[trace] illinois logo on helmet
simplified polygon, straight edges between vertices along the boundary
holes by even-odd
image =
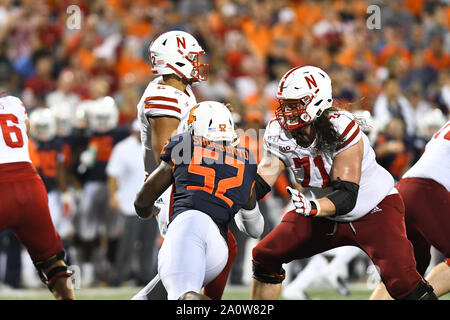
[[[226,106],[222,103],[214,101],[202,101],[191,109],[188,120],[185,125],[185,131],[189,131],[193,135],[198,136],[202,136],[207,139],[213,141],[228,141],[234,146],[238,144],[239,139],[235,131],[233,118],[231,113]]]
[[[181,78],[185,79],[191,82],[205,81],[208,77],[209,65],[200,63],[200,58],[205,52],[194,37],[189,33],[182,31],[169,31],[157,37],[150,46],[149,51],[151,65],[153,73],[157,75],[175,74]]]
[[[332,92],[331,79],[322,69],[312,66],[294,67],[286,73],[279,82],[277,97],[280,105],[276,111],[276,117],[281,126],[285,129],[290,130],[297,130],[311,123],[313,120],[321,115],[323,111],[331,107],[332,103]]]

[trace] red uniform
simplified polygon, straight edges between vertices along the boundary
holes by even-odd
[[[423,275],[428,267],[430,260],[430,246],[432,245],[445,255],[447,264],[450,266],[450,155],[450,121],[448,121],[432,138],[427,144],[424,153],[417,163],[409,170],[405,174],[396,186],[403,198],[405,206],[405,218],[407,234],[414,247],[415,257],[418,271]]]
[[[412,246],[406,237],[404,219],[404,209],[401,199],[398,194],[388,196],[383,200],[368,214],[361,218],[350,223],[332,221],[328,219],[304,217],[298,214],[294,210],[286,213],[280,224],[253,249],[253,259],[255,263],[263,263],[266,271],[273,273],[278,273],[282,265],[296,259],[308,258],[314,255],[340,246],[353,245],[362,249],[379,269],[383,281],[391,294],[397,298],[402,298],[411,292],[420,283],[421,278],[416,269]]]
[[[25,109],[21,101],[15,97],[0,94],[0,199],[0,231],[10,228],[27,249],[34,262],[46,260],[59,253],[63,250],[61,239],[55,230],[49,211],[46,189],[40,177],[31,163],[28,152],[28,141],[25,122],[27,117]]]

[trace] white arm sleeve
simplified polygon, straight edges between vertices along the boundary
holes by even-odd
[[[235,222],[239,230],[244,233],[253,238],[258,238],[262,234],[264,227],[264,219],[259,209],[258,203],[257,202],[255,208],[248,210],[241,208],[235,216],[234,215]]]

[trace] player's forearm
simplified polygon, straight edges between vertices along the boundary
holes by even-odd
[[[114,197],[117,190],[118,189],[117,184],[117,180],[116,178],[112,176],[108,176],[107,183],[107,185],[109,197]]]
[[[266,191],[268,188],[273,186],[285,168],[284,163],[278,158],[266,150],[263,157],[258,165],[257,174],[257,179],[255,179],[255,189],[258,191],[256,197],[257,200],[261,199],[260,194],[262,189]]]
[[[161,162],[158,168],[154,171],[152,173],[144,184],[139,192],[138,192],[135,203],[139,207],[144,208],[153,206],[154,203],[162,194],[172,183],[172,175],[171,166],[165,162]]]
[[[254,186],[251,192],[251,193],[251,194],[246,204],[244,204],[242,208],[246,210],[250,210],[254,209],[257,203],[256,196],[256,191]],[[256,182],[255,183],[256,185]]]
[[[164,145],[164,143],[162,140],[158,139],[152,139],[152,147],[153,155],[155,159],[156,164],[158,165],[160,164],[162,160],[160,158],[161,151]]]
[[[316,199],[315,201],[317,205],[318,209],[318,215],[317,213],[316,217],[324,217],[331,216],[335,215],[336,211],[336,209],[333,203],[327,198],[322,198],[320,199]]]

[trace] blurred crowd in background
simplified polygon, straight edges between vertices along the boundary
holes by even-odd
[[[206,60],[210,67],[208,80],[193,87],[198,101],[213,100],[231,103],[238,128],[264,129],[278,105],[276,94],[278,81],[290,68],[300,65],[313,65],[324,69],[332,78],[334,106],[346,109],[365,119],[371,130],[367,130],[379,161],[397,180],[419,158],[430,136],[450,118],[450,4],[444,0],[331,1],[245,0],[21,0],[0,0],[0,90],[21,98],[34,124],[32,149],[33,163],[48,180],[46,184],[52,204],[58,231],[63,238],[70,263],[81,266],[84,285],[106,284],[117,287],[132,280],[139,285],[147,284],[156,270],[156,250],[144,250],[146,241],[136,230],[131,233],[136,236],[122,245],[126,216],[111,193],[107,167],[114,145],[136,131],[132,125],[137,113],[137,104],[152,75],[147,50],[153,38],[169,30],[185,30],[196,37],[206,52]],[[33,286],[33,277],[24,270],[33,270],[25,255],[20,260],[20,245],[11,233],[5,232],[0,237],[3,252],[0,267],[0,279],[12,287]],[[266,201],[267,232],[280,220],[282,209],[290,200],[283,187],[290,182],[286,174]],[[380,10],[379,28],[369,28],[367,7],[375,4]],[[81,21],[78,29],[69,28],[67,22],[73,13],[66,10],[71,4],[80,9]],[[239,255],[230,280],[234,284],[242,283],[244,257]],[[148,227],[154,235],[151,241],[157,249],[160,240],[156,225]],[[245,249],[246,236],[239,236],[238,243]],[[39,132],[39,126],[50,128],[49,132]],[[261,146],[256,142],[252,149],[257,153]],[[124,254],[135,251],[141,255]],[[131,266],[124,272],[123,264]]]

